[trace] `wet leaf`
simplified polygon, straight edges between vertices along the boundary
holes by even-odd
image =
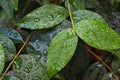
[[[29,55],[25,54],[24,55],[20,55],[19,58],[16,59],[13,65],[13,71],[17,77],[21,80],[48,80],[47,75],[45,70],[38,60],[35,58]]]
[[[90,60],[89,62],[89,59],[88,54],[85,47],[85,43],[80,39],[79,38],[76,50],[74,54],[74,55],[70,61],[64,68],[63,70],[62,68],[62,73],[64,76],[66,80],[77,80],[75,79],[80,80],[82,79],[80,78],[82,78],[84,74],[83,74],[86,70],[88,68]]]
[[[104,74],[102,78],[99,80],[116,80],[112,74],[113,73],[106,73],[108,74]]]
[[[17,9],[18,4],[18,0],[0,0],[0,5],[7,14],[9,17],[10,18],[12,18],[13,17],[14,9],[18,10]]]
[[[1,43],[0,46],[0,75],[4,67],[5,62],[5,58],[4,51]]]
[[[102,76],[105,76],[103,75],[107,73],[106,69],[101,63],[97,62],[93,64],[87,69],[87,70],[84,75],[82,80],[101,80]]]
[[[72,13],[73,17],[73,20],[75,24],[83,20],[89,20],[87,19],[93,20],[97,20],[101,22],[105,22],[104,18],[98,14],[94,12],[86,10],[78,10]]]
[[[53,27],[58,24],[62,22],[68,15],[68,13],[66,9],[60,6],[58,6],[54,4],[47,4],[43,6],[34,10],[30,13],[28,14],[24,17],[15,23],[16,26],[19,26],[24,28],[33,29],[43,29]]]
[[[116,49],[120,48],[120,35],[116,32],[110,28],[109,27],[105,22],[101,22],[96,20],[82,20],[82,21],[78,23],[74,26],[76,26],[76,32],[81,39],[85,41],[85,42],[91,46],[99,49],[106,50]]]
[[[6,76],[5,76],[3,80],[21,80],[17,78],[18,77],[8,75]]]
[[[11,38],[13,42],[16,43],[22,43],[23,42],[23,38],[21,36],[17,31],[12,28],[8,27],[0,27],[0,34],[4,35],[10,38],[10,40]]]
[[[10,60],[15,53],[16,53],[16,49],[13,43],[9,38],[5,36],[0,34],[0,42],[3,46],[4,51],[5,51],[6,60]]]
[[[60,32],[62,30],[72,27],[71,23],[69,22],[71,21],[66,20],[65,19],[62,23],[55,27],[48,30],[41,30],[33,32],[30,39],[28,43],[28,46],[25,48],[27,48],[27,52],[30,54],[37,55],[37,56],[40,60],[43,65],[46,65],[46,59],[48,48],[49,45],[54,36]]]
[[[120,64],[119,66],[120,62],[120,59],[117,58],[113,60],[112,63],[112,69],[115,73],[120,74]]]
[[[67,29],[62,31],[55,36],[51,42],[48,50],[47,61],[47,65],[46,63],[47,67],[47,73],[49,77],[50,78],[51,78],[59,71],[69,62],[74,53],[75,52],[78,40],[76,34],[75,36],[71,28],[69,29]]]

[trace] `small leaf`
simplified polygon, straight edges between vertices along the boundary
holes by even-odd
[[[43,29],[53,27],[58,24],[62,22],[68,15],[68,13],[66,9],[60,6],[59,6],[52,4],[47,4],[43,6],[32,11],[32,12],[28,14],[23,18],[19,20],[19,21],[14,24],[17,26],[19,26],[24,28],[33,29]]]
[[[97,62],[93,64],[86,70],[86,71],[84,75],[82,80],[101,80],[101,79],[104,75],[105,74],[107,73],[105,66],[98,62]]]
[[[4,51],[2,45],[1,43],[0,46],[0,75],[4,67],[5,62],[4,58],[5,59]]]
[[[17,77],[21,80],[48,80],[48,79],[47,75],[43,67],[37,59],[29,55],[23,54],[25,55],[20,55],[15,61],[13,65],[13,71]]]
[[[5,76],[3,80],[21,80],[17,78],[18,77],[8,75],[6,76]]]
[[[3,46],[4,52],[5,50],[5,55],[7,60],[10,60],[15,53],[16,53],[16,49],[13,43],[9,38],[5,36],[0,34],[0,42]]]
[[[82,20],[82,21],[76,24],[75,26],[76,28],[76,32],[81,39],[85,41],[85,42],[91,46],[99,49],[106,50],[116,49],[120,48],[120,35],[116,32],[110,28],[109,27],[105,22],[101,22],[96,20]]]
[[[77,23],[83,20],[89,20],[87,19],[93,20],[97,20],[101,22],[105,22],[104,18],[98,14],[94,12],[86,10],[78,10],[72,13],[73,16],[73,19],[74,23]]]
[[[62,31],[55,36],[50,44],[48,51],[47,60],[47,65],[46,63],[47,67],[47,73],[49,77],[50,78],[51,78],[59,71],[69,62],[74,53],[75,52],[78,40],[77,36],[75,35],[74,34],[71,28],[69,29],[67,29]]]
[[[0,27],[0,34],[4,35],[10,38],[10,40],[11,38],[13,42],[16,43],[22,43],[23,41],[23,39],[19,33],[15,30],[9,27]]]

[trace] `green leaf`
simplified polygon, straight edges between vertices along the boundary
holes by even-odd
[[[76,32],[81,39],[91,46],[96,48],[104,50],[119,49],[120,47],[120,35],[116,32],[110,28],[109,27],[105,22],[101,22],[96,20],[82,20],[82,21],[78,23],[75,25],[76,29]]]
[[[41,30],[33,32],[30,39],[28,43],[28,46],[26,48],[28,53],[34,55],[38,55],[38,57],[43,65],[46,65],[46,59],[48,48],[49,45],[54,36],[56,35],[62,30],[69,28],[73,27],[72,26],[70,22],[71,21],[66,20],[65,19],[62,23],[53,28],[49,29]]]
[[[84,10],[85,9],[85,5],[83,1],[81,0],[69,0],[70,4],[70,8],[72,12],[75,11],[80,10]],[[67,0],[66,0],[65,5],[67,9],[68,7],[68,5]]]
[[[25,54],[24,55],[20,55],[15,61],[13,65],[13,71],[17,77],[21,80],[48,80],[48,78],[44,68],[43,67],[40,63],[39,60],[38,60],[35,58],[29,55]]]
[[[69,62],[72,56],[73,56],[76,49],[77,44],[78,40],[77,36],[75,35],[74,34],[71,28],[69,29],[67,29],[62,31],[55,36],[50,44],[48,51],[47,60],[47,65],[46,63],[47,67],[47,73],[49,77],[50,78],[51,78],[59,71]]]
[[[4,52],[5,50],[5,55],[7,60],[10,60],[15,53],[16,53],[16,49],[13,43],[9,38],[5,36],[0,34],[0,42],[3,46]]]
[[[17,11],[18,1],[19,0],[0,0],[0,5],[7,14],[9,17],[9,18],[13,18],[14,10],[15,8]]]
[[[98,14],[94,12],[86,10],[78,10],[72,13],[73,17],[73,20],[75,24],[83,20],[89,20],[87,19],[93,20],[97,20],[101,22],[105,22],[104,18]]]
[[[4,67],[5,62],[4,58],[5,59],[4,51],[2,45],[0,43],[0,73],[1,73]]]
[[[4,35],[8,37],[15,43],[22,43],[23,42],[23,38],[22,37],[17,31],[12,28],[8,27],[0,27],[0,34]]]
[[[30,13],[28,14],[24,17],[15,23],[16,26],[19,26],[24,28],[33,29],[43,29],[53,27],[58,24],[62,22],[68,15],[68,13],[66,9],[60,6],[58,6],[54,4],[47,4],[43,6],[34,10]]]
[[[21,80],[17,78],[18,77],[8,75],[6,76],[5,76],[3,80]]]

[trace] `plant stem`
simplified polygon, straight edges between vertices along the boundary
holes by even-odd
[[[75,28],[74,22],[73,21],[71,12],[70,8],[70,4],[69,0],[67,0],[68,8],[69,15],[72,23],[73,30],[74,34],[76,33]]]
[[[27,44],[31,36],[31,33],[27,38],[26,40],[20,49],[14,56],[12,60],[9,65],[8,65],[6,69],[0,78],[0,80],[2,80],[4,78],[8,71],[10,67],[11,67],[15,60],[19,55],[24,48]]]

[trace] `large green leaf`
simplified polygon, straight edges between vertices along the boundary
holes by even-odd
[[[10,38],[10,40],[11,38],[13,42],[16,43],[22,43],[23,41],[23,39],[19,33],[15,30],[9,27],[0,27],[0,34],[4,35]]]
[[[50,78],[51,78],[59,71],[69,62],[74,53],[75,52],[78,40],[77,36],[74,34],[72,29],[70,28],[71,29],[67,29],[62,31],[55,36],[50,44],[48,51],[47,60],[47,65],[46,63],[47,67],[47,73],[49,77]]]
[[[53,27],[58,24],[62,22],[68,15],[68,13],[66,9],[60,6],[58,6],[54,4],[47,4],[43,6],[32,11],[32,12],[28,14],[24,17],[15,23],[16,26],[19,26],[24,28],[33,29],[41,29]]]
[[[46,58],[48,50],[48,47],[51,41],[55,35],[56,35],[62,30],[69,28],[73,27],[72,26],[70,22],[71,21],[66,20],[65,19],[62,23],[53,28],[49,29],[41,30],[33,32],[30,39],[28,43],[28,46],[25,48],[27,48],[27,52],[30,54],[35,55],[37,55],[43,65],[46,65]]]
[[[9,38],[5,36],[0,34],[0,42],[3,46],[4,51],[5,51],[6,60],[10,60],[15,53],[16,53],[16,49],[13,43]]]
[[[78,10],[72,13],[73,16],[73,19],[74,23],[77,23],[83,20],[88,20],[86,19],[94,20],[98,20],[102,22],[105,22],[104,18],[98,14],[94,12],[86,10]]]
[[[0,43],[0,73],[1,73],[4,67],[5,62],[4,58],[5,59],[4,51],[2,45]]]
[[[91,46],[99,49],[106,50],[116,49],[120,48],[120,35],[116,32],[110,28],[109,27],[105,22],[101,22],[96,20],[82,20],[82,21],[76,24],[75,26],[76,28],[76,32],[81,39],[85,41],[85,42]]]
[[[38,60],[32,56],[24,54],[25,55],[20,55],[19,58],[17,58],[14,62],[13,67],[13,71],[17,77],[21,80],[48,80],[48,78],[44,68],[43,67],[40,63],[39,60]]]
[[[9,17],[10,18],[12,18],[14,13],[14,9],[18,10],[17,9],[18,4],[18,0],[0,0],[0,5],[7,14]]]

